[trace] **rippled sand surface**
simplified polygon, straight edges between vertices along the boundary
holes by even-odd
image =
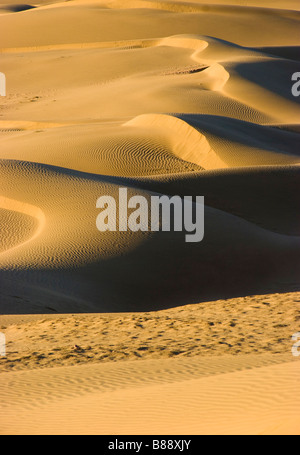
[[[0,0],[0,70],[7,76],[7,97],[0,97],[0,331],[6,335],[6,357],[0,357],[0,433],[187,434],[210,433],[299,434],[299,361],[291,355],[292,335],[300,331],[300,259],[299,98],[292,96],[292,74],[299,71],[299,2],[294,0],[223,0],[202,2],[174,0],[78,0],[63,2],[40,1],[30,4]],[[119,187],[127,188],[129,197],[142,194],[149,202],[152,195],[205,196],[205,237],[201,243],[185,243],[185,232],[99,232],[96,228],[96,200],[104,194],[118,198]]]

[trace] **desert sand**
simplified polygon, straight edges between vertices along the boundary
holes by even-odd
[[[292,96],[292,74],[299,71],[299,35],[300,9],[298,0],[189,0],[88,0],[23,2],[0,0],[0,71],[6,75],[7,93],[0,101],[0,331],[6,335],[6,357],[0,357],[0,434],[300,434],[299,360],[292,356],[292,335],[300,331],[300,243],[299,98]],[[96,200],[103,195],[117,196],[120,187],[128,189],[129,196],[142,195],[149,201],[152,195],[205,196],[205,237],[201,243],[187,244],[184,232],[99,232],[96,227]]]

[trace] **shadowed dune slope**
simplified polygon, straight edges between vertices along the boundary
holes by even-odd
[[[45,222],[38,236],[29,242],[1,253],[2,280],[4,284],[2,304],[7,312],[12,298],[5,285],[15,274],[18,278],[13,295],[18,295],[17,290],[20,284],[19,298],[24,293],[23,286],[30,292],[30,285],[45,291],[45,303],[52,298],[51,291],[61,294],[58,304],[58,310],[73,311],[81,300],[81,311],[96,310],[106,311],[110,309],[116,311],[158,308],[160,304],[167,307],[184,298],[186,303],[216,295],[238,293],[245,289],[250,293],[263,288],[278,290],[281,286],[295,288],[297,281],[299,266],[299,240],[296,236],[271,232],[232,214],[205,206],[205,241],[197,244],[185,243],[185,232],[108,232],[100,233],[95,226],[95,202],[99,196],[109,194],[118,199],[118,187],[128,187],[129,196],[136,194],[144,195],[148,201],[153,192],[138,186],[138,182],[115,178],[81,173],[60,168],[33,163],[4,160],[1,164],[2,173],[1,190],[10,199],[19,198],[23,203],[38,207],[45,215]],[[40,306],[40,297],[38,292],[32,296],[32,304]],[[21,184],[23,189],[22,195],[18,192]],[[140,294],[147,290],[141,301]],[[74,299],[74,305],[66,303]],[[55,188],[55,198],[53,192],[53,184]],[[74,185],[78,190],[74,194]],[[239,281],[235,278],[238,273]]]

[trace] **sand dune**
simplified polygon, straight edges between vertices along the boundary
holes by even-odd
[[[300,205],[299,98],[292,95],[292,74],[299,71],[299,5],[297,0],[224,0],[201,2],[197,0],[94,0],[15,2],[0,1],[0,71],[6,74],[7,96],[0,99],[0,330],[6,334],[8,355],[1,359],[1,433],[114,433],[236,433],[286,434],[300,431],[297,393],[299,364],[291,356],[291,335],[299,331]],[[149,203],[152,195],[205,196],[205,238],[200,244],[186,244],[184,232],[99,232],[96,227],[96,200],[104,194],[118,198],[119,187],[127,188],[129,196],[143,195]]]
[[[41,210],[46,220],[38,236],[16,248],[8,249],[1,253],[2,306],[7,313],[12,303],[12,296],[23,297],[31,292],[30,308],[25,304],[22,312],[31,312],[35,308],[44,309],[53,298],[52,292],[58,292],[60,297],[53,307],[62,312],[76,312],[80,301],[82,311],[129,311],[157,309],[184,302],[191,303],[207,298],[237,295],[245,288],[250,294],[265,290],[276,292],[283,289],[296,290],[298,273],[299,249],[299,237],[271,232],[255,224],[220,210],[206,207],[206,242],[193,245],[184,243],[184,232],[98,232],[95,226],[95,202],[101,194],[112,194],[118,201],[118,188],[124,185],[128,187],[129,195],[142,194],[148,199],[155,192],[143,190],[136,184],[115,178],[81,173],[61,168],[33,163],[4,160],[2,164],[2,190],[10,199],[22,201]],[[42,302],[39,293],[32,293],[32,288],[44,289],[44,298]],[[21,199],[18,184],[23,188]],[[24,286],[29,288],[24,295]],[[53,184],[55,188],[55,197],[53,197]],[[99,288],[99,275],[101,279],[101,288]],[[143,291],[148,290],[142,300]],[[74,184],[78,190],[74,194]],[[239,282],[234,278],[238,274]],[[17,311],[14,304],[12,310]]]
[[[156,1],[131,0],[126,3],[126,10],[122,1],[88,1],[82,0],[55,4],[38,8],[19,14],[11,14],[2,18],[1,29],[3,30],[2,47],[31,46],[71,42],[87,42],[121,40],[141,38],[157,38],[178,34],[192,33],[213,36],[240,44],[257,45],[293,45],[297,36],[298,14],[293,11],[272,8],[250,7],[246,8],[241,6],[223,5],[200,6],[179,1]],[[281,34],[273,34],[274,28],[280,27]],[[26,31],[29,25],[35,32],[29,35]],[[56,25],[55,29],[47,26],[54,21]],[[82,22],[89,23],[89,27],[81,27]],[[243,33],[240,33],[240,26],[242,20]],[[12,32],[18,27],[18,35]],[[122,27],[118,26],[122,17]],[[197,14],[201,15],[201,22]],[[73,36],[76,28],[76,37]]]
[[[9,248],[12,248],[27,240],[31,240],[32,237],[36,229],[36,220],[32,217],[25,214],[21,212],[16,211],[8,210],[1,208],[1,228],[2,232],[1,235],[2,239],[1,246],[1,251],[4,251]],[[14,231],[11,231],[11,225],[14,225],[15,227]]]

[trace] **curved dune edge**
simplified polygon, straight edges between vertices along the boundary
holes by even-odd
[[[168,140],[164,135],[154,136],[148,128],[124,128],[120,126],[109,128],[96,124],[51,128],[44,128],[39,131],[43,134],[32,134],[30,130],[17,135],[3,145],[0,154],[1,158],[19,161],[20,159],[37,163],[42,163],[90,173],[94,175],[104,175],[129,177],[145,175],[156,175],[166,173],[175,173],[201,171],[203,168],[182,160],[174,155]],[[13,130],[6,129],[5,131],[11,134]]]
[[[38,164],[38,163],[3,160],[1,164],[3,171],[1,182],[3,186],[3,191],[8,195],[2,198],[3,208],[20,211],[39,218],[39,228],[34,237],[18,247],[3,252],[0,257],[1,269],[9,267],[17,268],[24,267],[28,270],[38,264],[42,267],[69,267],[81,265],[92,262],[97,258],[118,256],[123,250],[128,251],[135,248],[148,233],[126,231],[122,233],[112,231],[100,232],[96,229],[96,219],[98,212],[96,208],[96,201],[102,195],[113,195],[117,201],[119,187],[117,179],[80,173],[68,169]],[[21,187],[27,203],[19,202],[14,199],[18,194]],[[53,198],[53,185],[60,189]],[[18,185],[14,184],[17,178]],[[142,191],[146,196],[149,194]]]
[[[30,204],[12,199],[0,195],[0,208],[21,213],[22,214],[27,215],[34,218],[38,221],[38,226],[34,234],[27,240],[11,248],[7,249],[2,253],[10,252],[34,240],[40,235],[44,228],[46,224],[46,219],[43,211],[39,208]]]
[[[175,116],[188,124],[197,131],[205,136],[217,154],[226,164],[228,168],[243,167],[280,166],[297,166],[300,160],[298,151],[298,138],[296,134],[275,128],[267,125],[263,126],[253,123],[232,118],[206,115],[199,115],[173,114]]]
[[[175,117],[169,115],[149,114],[143,114],[124,124],[124,126],[129,126],[148,128],[152,135],[156,129],[160,134],[164,132],[171,144],[172,151],[175,156],[185,161],[193,163],[206,169],[228,168],[228,166],[225,162],[221,160],[209,144],[206,137],[192,127],[187,123]]]
[[[299,238],[275,234],[229,213],[206,206],[206,241],[187,249],[183,233],[179,233],[117,232],[98,232],[96,228],[96,202],[100,195],[110,195],[117,199],[120,184],[128,188],[128,195],[144,195],[148,201],[153,194],[153,190],[142,189],[137,183],[124,179],[97,176],[49,166],[30,163],[9,162],[4,160],[2,166],[4,170],[3,184],[8,198],[16,198],[21,184],[24,189],[24,197],[28,203],[41,207],[47,217],[46,227],[38,238],[17,250],[0,255],[3,288],[7,279],[13,281],[13,292],[10,281],[3,291],[1,307],[10,312],[20,304],[11,299],[12,295],[26,296],[30,304],[22,302],[23,312],[33,305],[35,313],[42,312],[45,306],[49,306],[60,312],[151,311],[206,299],[222,298],[227,296],[264,293],[271,288],[273,292],[296,288],[299,263]],[[17,269],[22,271],[22,277],[15,281],[14,273]],[[53,182],[60,189],[53,198]],[[133,276],[137,277],[133,286],[128,286]],[[258,259],[257,254],[260,250],[264,252]],[[52,298],[56,292],[59,298]],[[15,188],[17,178],[19,188]],[[288,255],[289,262],[284,261]]]
[[[162,46],[168,46],[175,47],[192,49],[200,52],[206,49],[209,45],[209,43],[200,37],[196,35],[191,35],[185,34],[187,35],[176,35],[164,38],[156,41],[156,44]]]
[[[0,223],[1,227],[0,234],[0,254],[18,245],[22,244],[27,241],[33,236],[37,229],[38,225],[37,219],[19,212],[3,209],[0,206]]]

